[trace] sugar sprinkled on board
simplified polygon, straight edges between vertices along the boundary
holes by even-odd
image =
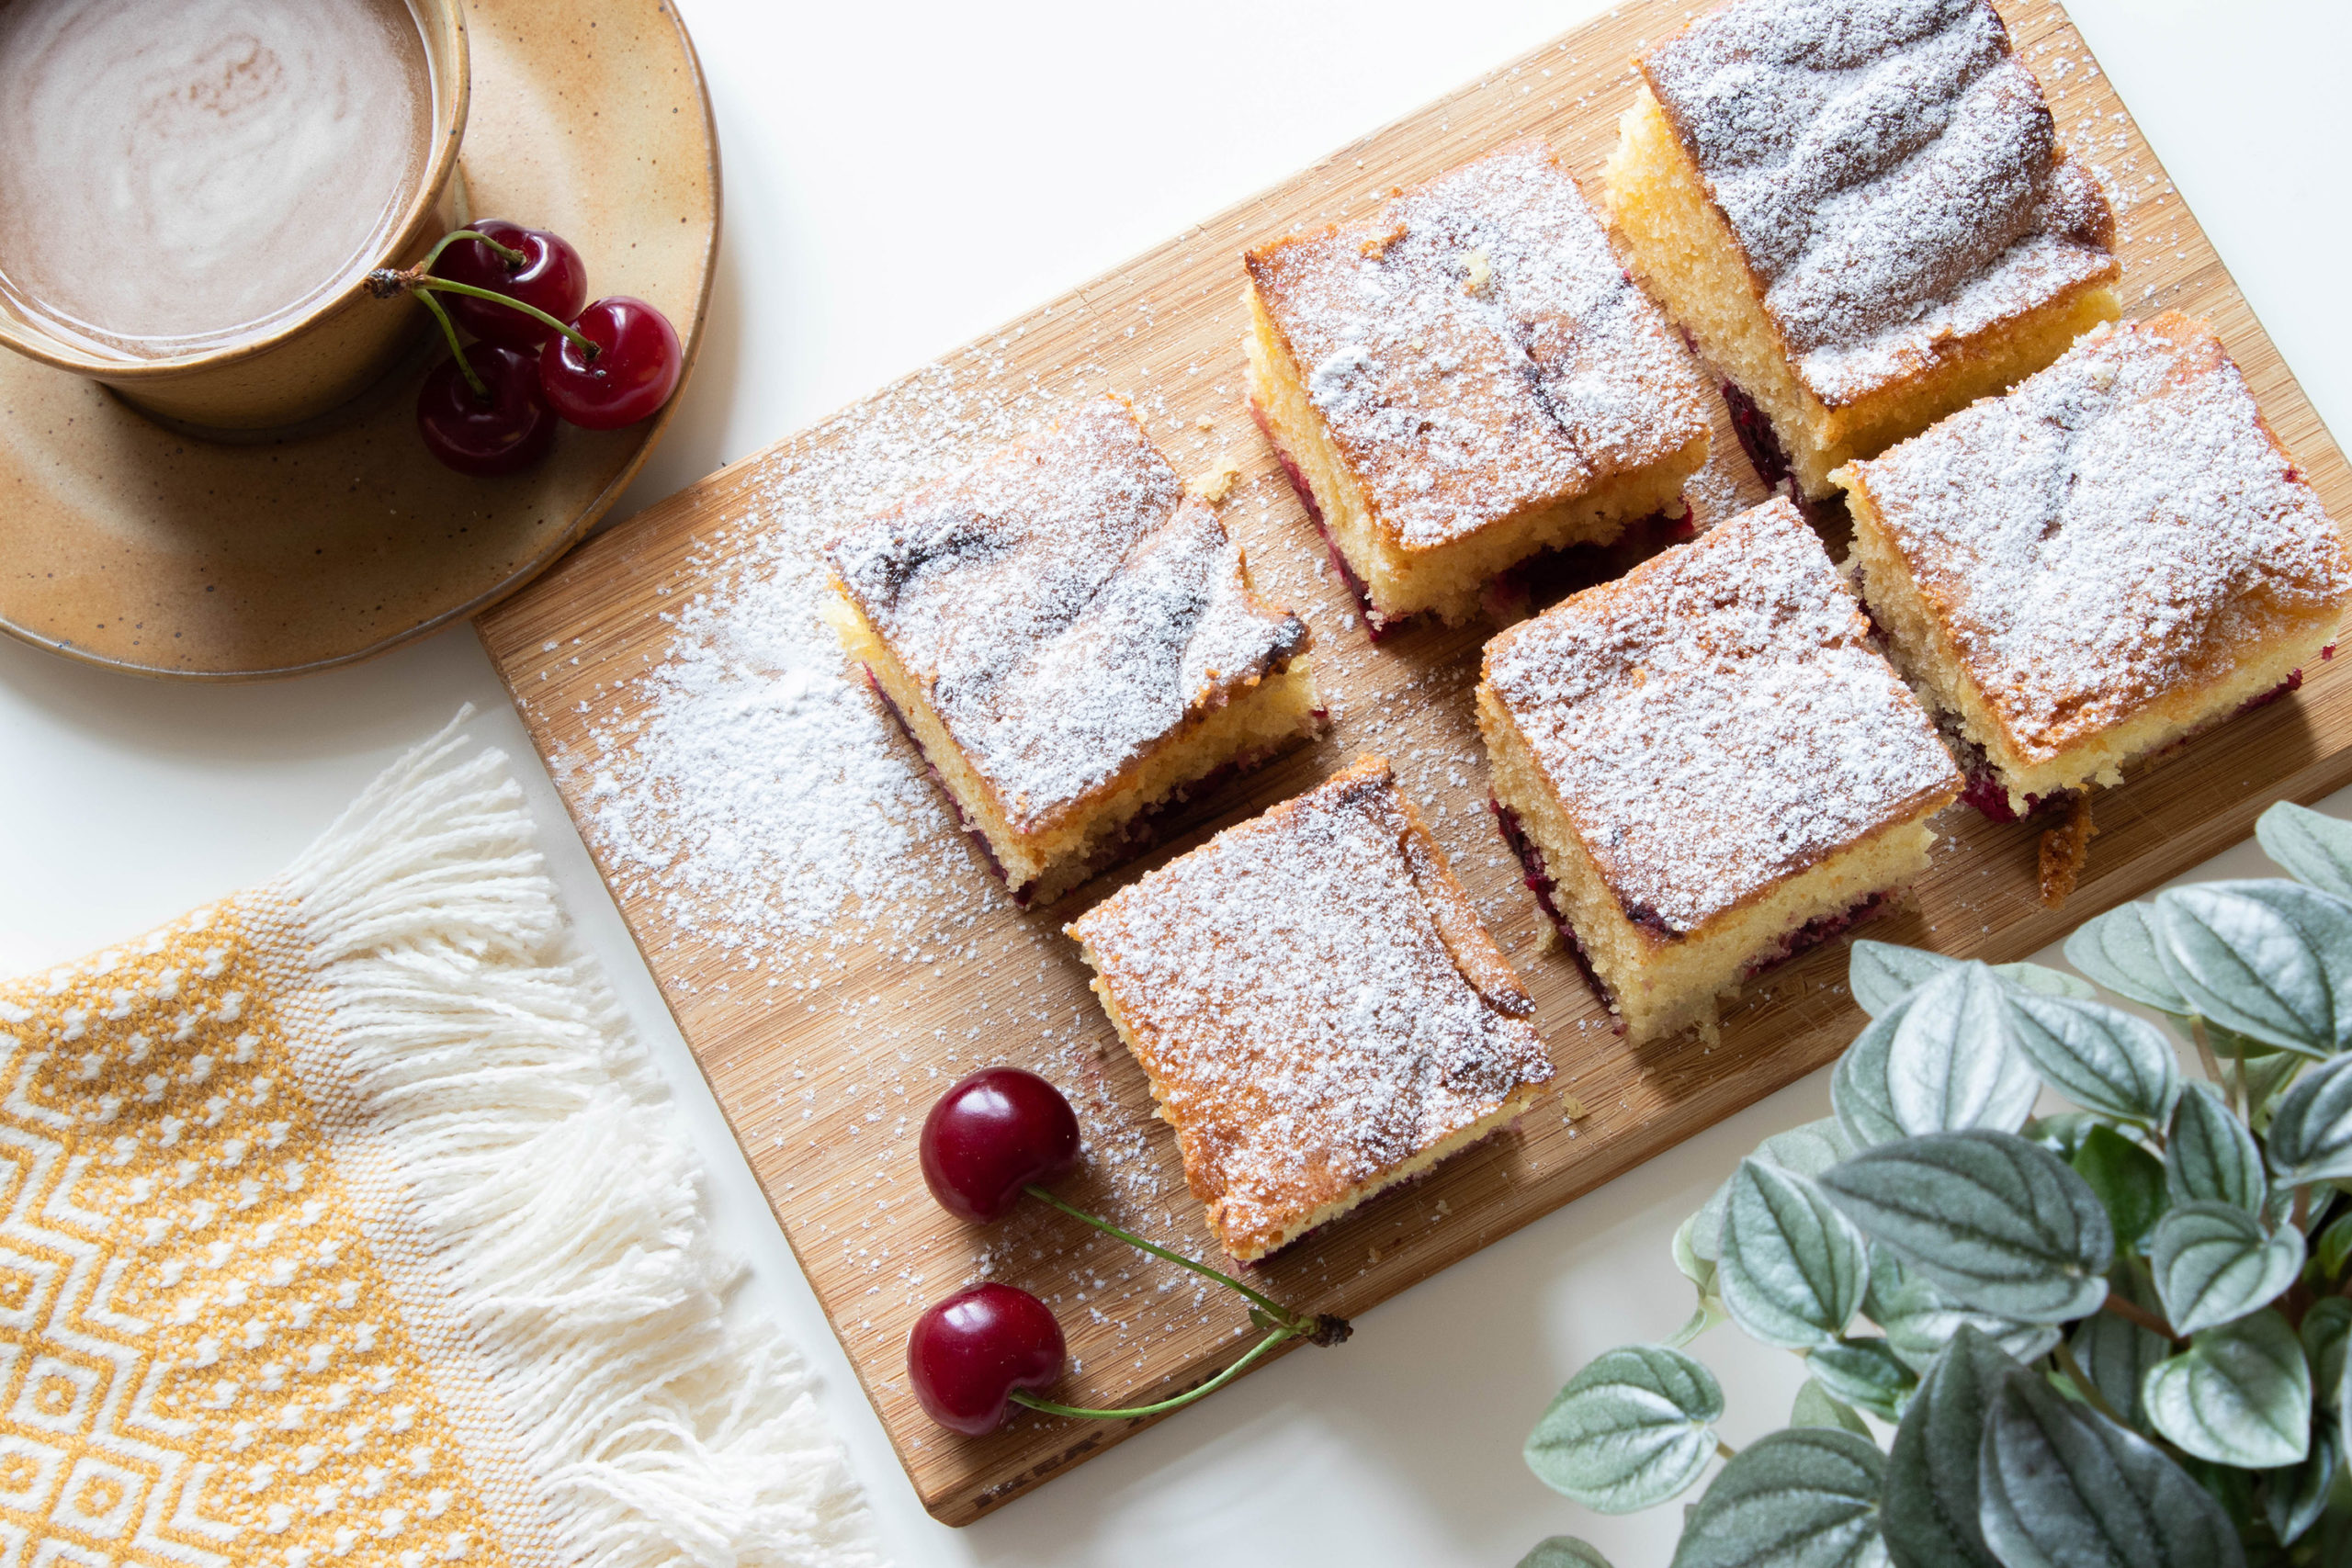
[[[817,617],[822,546],[848,523],[1035,424],[1027,416],[965,391],[953,371],[935,366],[911,378],[904,397],[820,428],[737,522],[701,540],[702,567],[718,584],[666,615],[673,634],[661,661],[639,680],[640,713],[591,729],[594,756],[555,758],[558,773],[586,773],[587,828],[624,894],[661,905],[672,925],[723,947],[759,947],[777,939],[854,935],[861,919],[894,919],[912,897],[935,926],[982,888],[970,875],[967,851],[938,830],[941,806],[913,750],[895,733],[881,705],[847,669],[836,635]]]

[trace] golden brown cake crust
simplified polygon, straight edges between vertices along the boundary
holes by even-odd
[[[1484,930],[1383,758],[1365,758],[1316,788],[1231,829],[1115,895],[1068,927],[1098,971],[1097,987],[1150,1079],[1163,1114],[1175,1128],[1188,1179],[1222,1244],[1237,1258],[1254,1258],[1294,1236],[1316,1216],[1375,1187],[1399,1168],[1514,1110],[1554,1072],[1520,979]]]
[[[1398,549],[1435,549],[1534,507],[1579,495],[1605,479],[1668,458],[1709,430],[1702,381],[1664,314],[1629,280],[1574,181],[1540,141],[1516,142],[1393,197],[1368,219],[1261,246],[1244,258],[1254,288],[1301,372],[1317,412],[1364,491],[1376,527]]]
[[[2053,757],[2129,719],[2160,696],[2221,681],[2255,648],[2335,622],[2352,591],[2352,564],[2313,488],[2263,420],[2240,371],[2207,324],[2171,310],[2151,320],[2096,328],[2058,361],[2003,397],[1984,400],[1849,472],[1914,581],[1937,628],[2017,755],[2031,761]]]
[[[1690,933],[1838,851],[1956,796],[1962,782],[1918,702],[1871,644],[1868,620],[1799,512],[1778,498],[1498,636],[1487,648],[1484,674],[1628,918],[1673,936]]]
[[[1082,404],[1036,437],[1008,446],[849,530],[828,552],[836,587],[854,604],[920,687],[947,732],[1017,831],[1035,832],[1066,819],[1116,786],[1123,773],[1191,720],[1225,704],[1308,649],[1308,629],[1296,616],[1267,606],[1250,591],[1240,549],[1149,442],[1125,400],[1105,396]]]
[[[2050,110],[1988,0],[1734,0],[1660,43],[1639,62],[1645,77],[1741,246],[1758,296],[1804,386],[1826,406],[1840,407],[1933,367],[1942,354],[2071,292],[2116,277],[2112,214],[2095,177],[2060,146]]]

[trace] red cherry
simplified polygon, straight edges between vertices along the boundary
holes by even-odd
[[[973,1073],[953,1086],[930,1110],[920,1138],[921,1167],[933,1196],[951,1213],[978,1223],[994,1223],[1012,1212],[1026,1184],[1050,1185],[1073,1170],[1080,1152],[1080,1128],[1069,1101],[1048,1080],[1023,1069],[1001,1066]]]
[[[933,1305],[917,1321],[908,1339],[909,1378],[921,1405],[935,1422],[956,1431],[978,1437],[1001,1427],[1014,1389],[1047,1389],[1062,1376],[1066,1344],[1057,1320],[1044,1303],[1029,1292],[998,1282],[988,1282],[958,1292]]]
[[[469,475],[489,476],[514,472],[537,462],[549,449],[557,423],[541,393],[537,365],[531,356],[502,345],[479,344],[468,349],[467,359],[488,388],[488,398],[476,395],[454,357],[440,364],[425,378],[415,410],[420,432],[428,449],[446,466]]]
[[[579,252],[560,235],[500,220],[490,220],[470,225],[473,230],[524,255],[520,263],[511,263],[480,240],[459,240],[442,252],[432,268],[433,276],[492,290],[531,305],[562,321],[571,321],[586,299],[587,271]],[[541,348],[555,331],[525,313],[488,300],[448,293],[442,299],[455,319],[481,339],[531,352]]]
[[[557,336],[540,355],[541,386],[551,407],[568,422],[592,429],[614,429],[639,422],[660,409],[675,389],[683,369],[681,341],[665,315],[641,299],[618,296],[599,299],[583,309],[571,324],[598,347],[593,359],[571,338]]]

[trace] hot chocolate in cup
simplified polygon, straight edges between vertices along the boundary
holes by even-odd
[[[414,307],[368,297],[363,280],[374,267],[411,265],[458,221],[458,154],[469,107],[469,56],[462,0],[6,0],[0,4],[0,344],[109,386],[133,403],[185,424],[242,433],[296,424],[348,401],[401,359],[429,323]]]

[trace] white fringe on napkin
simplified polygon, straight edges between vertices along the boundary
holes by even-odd
[[[698,1167],[664,1105],[665,1089],[593,961],[578,950],[536,845],[534,826],[501,751],[477,748],[456,734],[470,709],[379,777],[276,885],[295,902],[348,1071],[415,1192],[430,1243],[456,1292],[453,1314],[471,1329],[548,1514],[579,1561],[604,1568],[666,1568],[680,1562],[716,1568],[865,1568],[879,1562],[864,1501],[818,1405],[801,1358],[771,1329],[724,1325],[722,1301],[738,1270],[715,1249],[697,1198]]]

